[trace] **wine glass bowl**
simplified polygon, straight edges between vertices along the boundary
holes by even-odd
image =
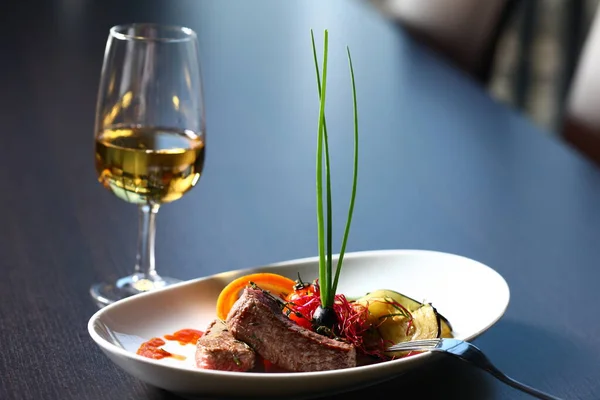
[[[94,284],[90,290],[92,297],[102,306],[134,294],[166,286],[179,280],[161,276],[156,271],[154,256],[156,215],[161,205],[178,200],[196,185],[203,171],[205,150],[205,121],[197,37],[194,31],[185,27],[136,23],[116,26],[110,29],[105,52],[98,94],[95,128],[95,166],[99,181],[102,185],[120,199],[138,206],[139,224],[136,263],[133,274],[114,281]]]
[[[177,200],[194,187],[200,177],[204,162],[204,144],[202,136],[192,131],[155,127],[120,126],[112,129],[106,129],[97,136],[95,148],[96,156],[96,169],[100,182],[116,196],[128,202],[138,204],[163,204]]]

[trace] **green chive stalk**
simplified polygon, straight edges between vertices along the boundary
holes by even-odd
[[[351,224],[356,194],[358,165],[358,120],[355,79],[350,51],[347,46],[347,53],[349,64],[353,97],[354,125],[354,154],[353,183],[347,221],[338,260],[334,279],[333,280],[332,253],[332,212],[330,166],[328,139],[325,110],[327,75],[328,40],[328,31],[324,30],[324,39],[322,77],[322,83],[313,31],[311,30],[312,45],[320,104],[319,113],[316,172],[317,212],[318,244],[319,250],[319,272],[321,307],[317,311],[314,318],[318,324],[331,328],[336,319],[333,310],[334,301]],[[324,221],[325,215],[323,208],[323,150],[325,158],[327,222]],[[327,245],[325,243],[325,228],[326,232]],[[328,312],[329,316],[325,316]]]
[[[325,107],[327,72],[328,38],[328,30],[324,31],[324,49],[323,72],[323,86],[319,93],[320,101],[318,128],[318,140],[317,149],[316,172],[317,215],[318,242],[319,250],[319,276],[321,303],[325,309],[328,305],[328,297],[331,284],[330,282],[331,272],[326,261],[324,233],[325,229],[323,205],[322,174],[323,149],[324,135]],[[313,53],[317,53],[313,42]],[[331,230],[331,226],[329,224],[326,229]],[[326,164],[326,172],[329,172]]]
[[[335,294],[337,287],[342,264],[350,229],[353,213],[355,201],[358,175],[358,122],[357,101],[355,79],[353,66],[349,47],[347,47],[347,53],[350,72],[353,98],[354,133],[354,155],[353,178],[353,183],[348,213],[347,221],[344,234],[337,266],[335,278],[332,287],[332,292]]]

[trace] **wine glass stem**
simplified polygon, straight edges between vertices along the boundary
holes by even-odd
[[[140,274],[151,279],[156,276],[155,263],[155,248],[156,216],[159,209],[160,205],[156,204],[143,204],[139,206],[139,224],[135,273]]]

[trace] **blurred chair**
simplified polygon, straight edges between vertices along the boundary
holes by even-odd
[[[600,165],[600,13],[597,9],[590,29],[582,49],[580,57],[575,69],[572,81],[568,91],[564,109],[562,135],[565,140],[585,155]]]
[[[447,58],[460,68],[485,85],[490,82],[498,43],[513,15],[520,13],[519,25],[511,27],[517,30],[519,43],[514,78],[514,105],[519,109],[524,109],[530,92],[530,80],[532,57],[532,44],[535,39],[540,0],[370,0],[383,14],[397,21],[412,35]],[[597,8],[592,20],[586,17],[589,13],[586,7],[589,3],[583,0],[563,0],[557,29],[561,32],[559,41],[562,72],[558,78],[558,115],[552,129],[560,132],[565,140],[585,155],[600,164],[600,12]]]
[[[492,71],[493,59],[499,37],[515,5],[518,0],[371,0],[374,5],[387,16],[396,20],[409,32],[427,45],[445,56],[462,69],[482,83],[488,83]]]

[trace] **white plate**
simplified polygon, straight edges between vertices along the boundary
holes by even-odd
[[[185,282],[160,290],[138,295],[119,301],[100,310],[91,317],[88,327],[91,337],[112,361],[130,374],[149,384],[187,397],[200,396],[266,396],[305,397],[349,390],[390,379],[417,365],[431,361],[433,355],[425,353],[403,359],[353,368],[322,372],[284,373],[248,373],[201,370],[193,366],[194,346],[168,342],[165,348],[171,352],[189,356],[184,362],[170,358],[154,360],[137,355],[136,351],[141,343],[153,337],[160,337],[184,328],[203,330],[215,316],[216,300],[220,291],[230,281],[247,273],[269,270],[296,279],[298,273],[308,282],[318,277],[318,257],[283,262],[263,267],[229,272]],[[382,250],[346,254],[337,292],[356,297],[380,288],[396,290],[418,300],[430,301],[452,324],[455,337],[466,340],[472,340],[492,326],[504,313],[509,302],[509,288],[504,279],[491,268],[471,259],[447,253],[418,250]]]

